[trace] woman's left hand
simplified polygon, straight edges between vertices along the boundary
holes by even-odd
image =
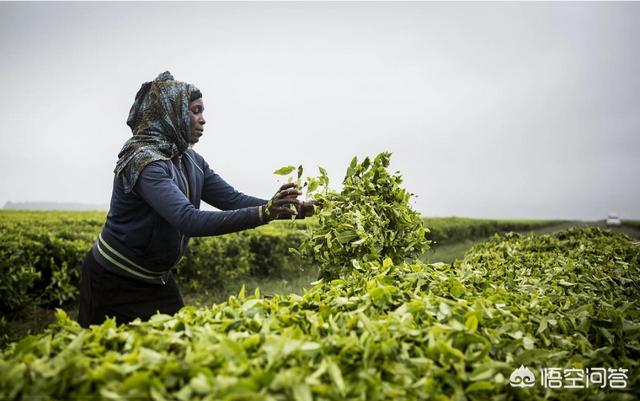
[[[299,190],[298,190],[295,183],[289,183],[281,186],[279,190],[265,206],[264,209],[267,220],[281,219],[285,219],[297,214],[297,210],[300,208],[301,201],[296,198],[303,193]],[[296,206],[292,209],[289,205],[293,205]]]
[[[314,200],[310,200],[306,201],[303,201],[301,205],[302,215],[304,217],[310,217],[314,215],[315,213],[315,207],[318,206],[318,202]]]

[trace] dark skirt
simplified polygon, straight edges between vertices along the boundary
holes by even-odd
[[[83,263],[81,273],[79,310],[78,321],[82,327],[103,323],[107,317],[115,317],[117,324],[127,323],[137,318],[147,320],[157,312],[168,314],[173,314],[185,305],[172,274],[165,285],[152,284],[118,275],[107,270],[97,263],[91,251],[89,251]]]

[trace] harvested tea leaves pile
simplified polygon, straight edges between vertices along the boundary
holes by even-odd
[[[354,261],[379,261],[384,258],[390,258],[395,264],[417,255],[427,250],[426,230],[420,215],[409,206],[411,194],[400,186],[402,179],[398,172],[391,174],[388,170],[391,154],[383,151],[372,160],[367,157],[360,164],[355,157],[347,169],[341,193],[329,191],[316,194],[315,198],[322,206],[318,213],[318,225],[310,228],[307,240],[302,243],[301,250],[309,254],[321,265],[321,277],[327,279],[338,278],[351,270]],[[317,181],[328,182],[321,177]]]

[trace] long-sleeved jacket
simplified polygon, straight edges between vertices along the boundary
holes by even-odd
[[[115,273],[148,282],[162,284],[166,282],[173,268],[183,255],[190,237],[209,236],[234,232],[253,227],[266,223],[260,206],[266,204],[266,200],[249,196],[237,191],[212,170],[200,155],[190,149],[172,160],[154,161],[144,168],[131,192],[125,193],[122,180],[115,175],[110,208],[104,227],[92,249],[93,254],[100,265]],[[199,211],[201,200],[222,211]]]

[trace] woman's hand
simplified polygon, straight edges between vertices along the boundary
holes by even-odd
[[[295,183],[289,183],[281,186],[277,193],[272,198],[264,207],[264,214],[267,221],[270,221],[276,219],[286,219],[298,214],[298,210],[302,207],[302,202],[296,198],[303,193],[299,190],[298,190]],[[293,208],[289,207],[294,204]]]
[[[314,215],[315,213],[315,206],[318,206],[318,202],[314,200],[310,200],[306,201],[303,201],[301,204],[302,214],[303,218],[310,217]]]

